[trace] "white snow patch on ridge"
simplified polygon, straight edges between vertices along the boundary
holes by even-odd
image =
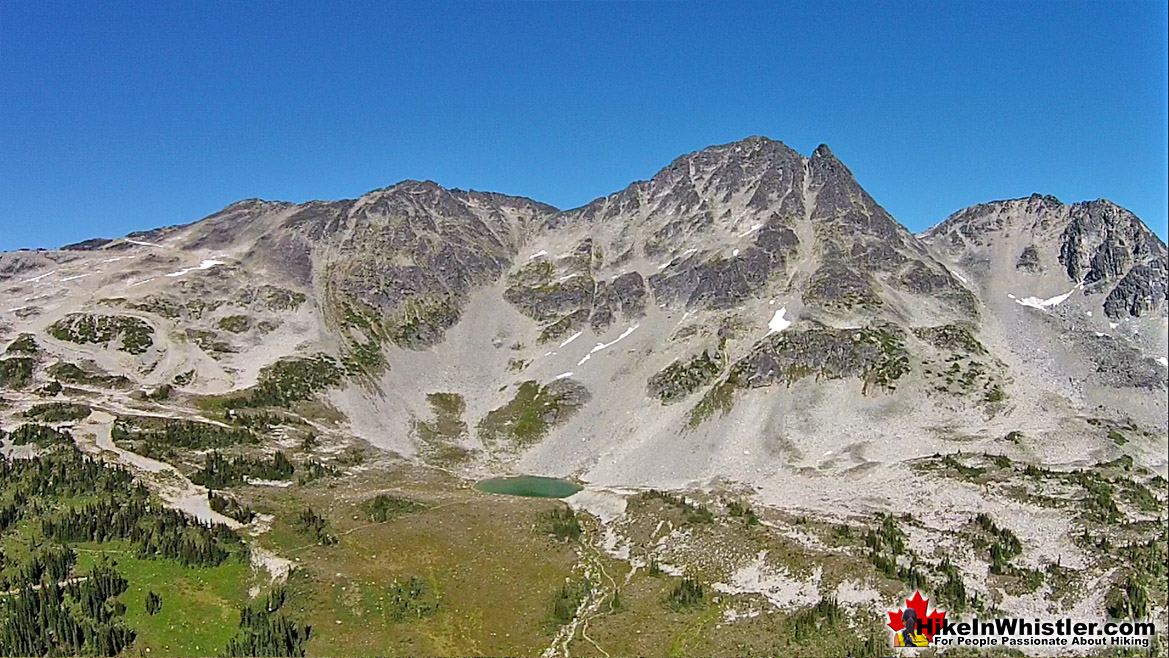
[[[598,343],[592,348],[590,352],[583,357],[577,364],[579,366],[591,359],[592,354],[596,353],[613,345],[625,338],[640,326],[638,325],[633,325],[625,330],[617,339],[609,343]]]
[[[201,262],[200,265],[193,267],[185,268],[179,271],[167,274],[164,276],[171,277],[179,277],[188,274],[189,272],[196,271],[206,270],[216,266],[222,265],[226,262],[210,259],[206,259]]]
[[[562,373],[554,377],[554,380],[558,380],[567,378],[573,376],[573,372],[569,371],[569,372]]]
[[[768,324],[769,329],[768,334],[781,332],[790,327],[792,322],[785,318],[786,311],[786,307],[783,307],[776,311]]]
[[[739,238],[745,237],[758,230],[762,227],[762,223],[756,223],[746,231],[738,235]]]
[[[1159,357],[1156,359],[1162,366],[1169,367],[1169,358],[1165,357]]]
[[[541,250],[528,257],[528,260],[531,260],[547,255],[548,252],[545,250]]]
[[[152,247],[161,247],[161,245],[142,241],[130,239],[126,239],[126,242],[137,245]]]
[[[53,270],[48,272],[29,279],[24,280],[23,283],[28,283],[37,282],[51,275],[57,271]]]
[[[584,331],[578,331],[562,342],[562,343],[558,346],[562,348],[568,345],[574,341],[582,335]]]
[[[1083,285],[1079,283],[1076,287],[1061,295],[1047,299],[1040,299],[1036,297],[1029,297],[1018,299],[1011,296],[1018,304],[1044,310],[1049,307],[1053,307],[1058,305],[1065,301],[1077,290]]]

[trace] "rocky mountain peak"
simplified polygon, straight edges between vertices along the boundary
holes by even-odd
[[[986,271],[1008,271],[1063,287],[1076,284],[1088,296],[1103,295],[1101,302],[1105,315],[1115,319],[1166,311],[1167,253],[1165,244],[1132,212],[1106,199],[1064,204],[1051,195],[1034,194],[1028,197],[979,204],[959,211],[923,234],[923,239],[958,261]]]

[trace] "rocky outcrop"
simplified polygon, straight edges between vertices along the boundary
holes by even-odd
[[[1088,201],[1066,205],[1051,196],[1033,195],[1027,198],[979,204],[955,213],[923,235],[926,242],[944,251],[958,261],[997,263],[1009,259],[1016,270],[1027,275],[1050,276],[1050,272],[1061,273],[1067,282],[1082,285],[1087,296],[1097,296],[1105,314],[1112,320],[1166,312],[1166,269],[1169,258],[1165,244],[1131,212],[1107,200]]]

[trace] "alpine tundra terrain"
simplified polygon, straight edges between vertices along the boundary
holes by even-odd
[[[755,137],[681,156],[653,178],[566,212],[532,200],[408,180],[351,200],[292,203],[246,199],[198,222],[62,247],[0,254],[0,406],[6,459],[1,464],[0,654],[206,654],[881,655],[889,653],[888,615],[917,589],[950,615],[1155,619],[1161,655],[1167,621],[1167,250],[1134,214],[1106,200],[1065,204],[1049,195],[993,202],[960,210],[923,234],[912,235],[871,198],[825,145],[806,158],[778,141]],[[562,501],[483,493],[471,485],[493,476],[520,474],[568,479],[584,489]]]

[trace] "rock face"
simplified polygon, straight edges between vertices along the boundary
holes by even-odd
[[[407,181],[348,200],[293,203],[244,200],[196,223],[74,245],[63,251],[0,254],[0,327],[11,336],[27,333],[44,340],[42,362],[87,369],[146,387],[172,383],[180,393],[219,394],[253,385],[276,360],[328,354],[345,377],[328,398],[347,430],[383,448],[422,459],[457,454],[462,469],[513,469],[640,485],[686,483],[722,476],[763,483],[780,468],[821,469],[817,455],[853,445],[825,467],[832,474],[880,460],[880,453],[933,454],[954,429],[1000,436],[1021,427],[1056,428],[1077,415],[1110,415],[1163,433],[1165,422],[1166,247],[1133,214],[1104,200],[1069,205],[1043,196],[973,206],[916,237],[885,212],[825,145],[806,157],[777,141],[754,137],[681,156],[652,177],[576,209],[562,211],[526,198],[444,188],[432,182]],[[459,400],[450,432],[435,431],[435,400]],[[126,344],[126,335],[151,337],[142,355],[102,346]],[[33,367],[11,367],[25,385],[45,376]],[[116,317],[118,330],[78,318]]]
[[[1100,200],[1064,205],[1053,197],[1036,195],[1030,198],[981,204],[958,212],[925,233],[922,238],[958,260],[996,262],[1009,254],[1014,260],[1016,269],[1035,276],[1058,272],[1066,282],[1083,286],[1083,295],[1098,298],[1104,314],[1113,319],[1165,314],[1167,294],[1166,245],[1132,213],[1106,200]]]
[[[807,159],[778,141],[755,137],[737,143],[714,147],[680,157],[648,181],[634,184],[622,191],[550,218],[545,228],[550,232],[588,232],[602,252],[616,255],[613,266],[651,262],[657,270],[646,278],[658,304],[673,308],[722,310],[737,307],[750,299],[780,289],[802,288],[803,303],[847,315],[854,312],[903,318],[923,309],[964,317],[977,313],[973,296],[904,229],[859,186],[849,170],[823,145]],[[915,308],[898,303],[903,296],[929,295],[930,301]],[[884,306],[884,297],[895,301]]]

